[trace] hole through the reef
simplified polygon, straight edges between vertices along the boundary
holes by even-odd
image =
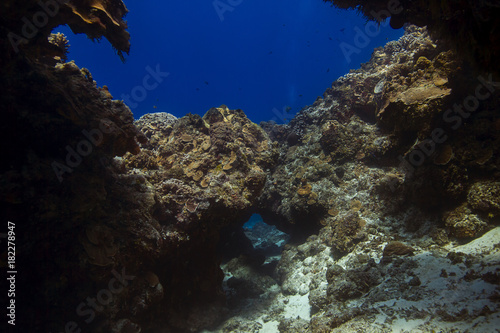
[[[253,214],[247,222],[242,226],[246,237],[252,242],[253,249],[258,255],[262,255],[266,258],[263,264],[269,263],[273,261],[279,261],[284,245],[290,240],[290,236],[276,228],[276,226],[265,223],[261,216],[258,214]]]
[[[232,226],[225,228],[221,231],[218,249],[219,256],[222,262],[225,263],[235,258],[243,256],[256,264],[263,265],[268,264],[274,261],[279,261],[284,246],[290,239],[290,235],[279,230],[276,226],[265,223],[262,217],[258,214],[253,214],[244,225]]]
[[[290,239],[290,235],[279,230],[276,226],[265,223],[261,215],[253,214],[246,223],[237,225],[225,230],[221,233],[219,253],[221,254],[222,261],[221,268],[224,274],[224,279],[222,287],[226,295],[226,300],[229,307],[231,316],[237,315],[245,312],[248,305],[263,301],[276,293],[279,288],[279,283],[276,274],[276,268],[281,258],[281,254],[285,246]]]

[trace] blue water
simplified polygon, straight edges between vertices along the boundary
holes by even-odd
[[[203,0],[181,1],[144,1],[130,0],[125,2],[130,12],[127,16],[132,45],[130,54],[127,58],[123,64],[104,38],[100,43],[92,43],[83,35],[74,35],[68,27],[60,27],[55,30],[67,34],[71,45],[68,60],[75,60],[78,66],[88,68],[99,86],[107,85],[115,99],[125,99],[129,94],[130,106],[136,118],[146,113],[157,112],[168,112],[180,117],[190,112],[203,115],[209,108],[226,104],[230,109],[241,108],[253,122],[272,119],[280,123],[286,122],[303,107],[311,104],[340,76],[368,61],[373,49],[401,36],[404,31],[382,26],[379,32],[372,33],[367,42],[346,58],[340,46],[344,43],[354,46],[356,31],[365,31],[365,19],[352,11],[339,10],[320,0],[231,0],[209,1]],[[144,89],[144,79],[152,69],[165,73],[158,82],[146,81],[150,90]]]
[[[262,217],[258,214],[253,214],[249,219],[243,226],[243,228],[248,229],[252,229],[255,225],[256,224],[263,221]]]

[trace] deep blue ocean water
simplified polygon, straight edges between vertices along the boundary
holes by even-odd
[[[98,43],[93,43],[84,35],[74,35],[68,27],[59,27],[54,30],[67,34],[71,45],[68,60],[74,60],[78,66],[88,68],[99,86],[107,85],[114,98],[127,100],[136,118],[151,112],[168,112],[180,117],[188,113],[204,114],[209,108],[225,104],[232,109],[241,108],[252,121],[274,120],[279,123],[286,122],[303,107],[311,104],[339,77],[369,60],[373,49],[401,36],[402,30],[394,30],[384,23],[377,32],[366,27],[366,20],[354,11],[339,10],[320,0],[239,0],[145,1],[125,0],[129,12],[125,19],[128,23],[132,47],[123,64],[105,39]],[[144,81],[151,71],[160,73],[156,82],[152,76]],[[359,39],[360,31],[367,37]]]

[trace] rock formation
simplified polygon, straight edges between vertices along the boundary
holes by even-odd
[[[369,210],[397,211],[403,206],[417,205],[419,209],[432,210],[440,214],[466,203],[470,187],[482,180],[484,174],[495,174],[498,164],[496,147],[498,143],[496,101],[498,90],[489,74],[474,75],[454,53],[435,44],[425,30],[410,27],[400,40],[388,43],[384,48],[376,49],[370,62],[338,79],[313,105],[304,109],[286,126],[281,125],[285,138],[292,133],[300,137],[300,143],[291,145],[283,138],[280,142],[282,159],[273,172],[262,197],[263,214],[275,220],[285,220],[300,224],[307,223],[306,228],[318,228],[338,219],[338,211],[357,211],[367,209],[360,201],[362,196],[379,198]],[[352,202],[342,201],[342,192],[352,193]],[[458,233],[473,235],[478,223],[471,222],[469,232]],[[272,125],[264,126],[270,134],[277,131]],[[484,216],[494,213],[493,205],[488,204],[489,210]],[[476,93],[485,95],[483,103]],[[454,227],[447,223],[453,232]]]

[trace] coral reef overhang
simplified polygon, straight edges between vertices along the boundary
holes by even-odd
[[[380,23],[386,19],[390,21],[391,28],[401,28],[406,23],[428,28],[433,38],[438,39],[441,44],[447,44],[458,52],[462,57],[481,69],[487,71],[494,71],[498,76],[500,68],[496,59],[500,51],[500,7],[497,1],[479,1],[471,0],[463,1],[445,0],[441,1],[427,0],[373,0],[369,1],[349,0],[324,0],[339,8],[348,9],[355,9],[369,19]]]
[[[0,32],[4,37],[2,51],[8,54],[2,58],[9,59],[9,54],[21,51],[33,53],[39,56],[50,54],[53,47],[48,43],[48,38],[53,29],[60,25],[68,25],[74,33],[85,33],[91,40],[98,40],[104,37],[109,41],[120,57],[124,60],[124,53],[128,54],[130,47],[130,34],[126,31],[127,25],[123,18],[128,12],[122,0],[61,0],[45,1],[27,0],[22,2],[4,1],[0,4],[1,17]]]

